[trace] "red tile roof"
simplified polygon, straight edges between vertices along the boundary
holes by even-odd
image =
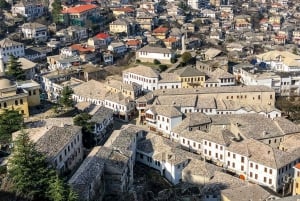
[[[126,45],[127,44],[129,46],[136,46],[142,43],[138,40],[136,38],[135,40],[131,40],[127,41]]]
[[[86,53],[89,52],[93,52],[94,50],[94,48],[85,46],[86,45],[78,44],[73,44],[71,47],[72,49],[77,50],[80,52]]]
[[[91,4],[87,5],[82,5],[69,8],[62,11],[62,13],[80,13],[93,9],[98,7],[98,6]]]
[[[106,39],[110,37],[110,35],[106,33],[100,33],[95,36],[95,37],[99,39]]]
[[[161,26],[153,30],[153,33],[167,33],[168,32],[168,28],[167,27],[163,27]]]
[[[164,39],[164,43],[165,42],[173,43],[177,41],[178,40],[174,37],[168,37],[170,38]]]
[[[294,166],[296,169],[300,169],[300,163],[298,163]]]

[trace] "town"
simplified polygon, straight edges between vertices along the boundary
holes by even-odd
[[[51,0],[0,0],[0,201],[212,201],[300,201],[300,1],[292,0],[138,0]]]

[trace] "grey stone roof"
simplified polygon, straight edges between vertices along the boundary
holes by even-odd
[[[0,48],[2,48],[14,46],[18,45],[22,45],[24,44],[14,41],[10,40],[9,38],[6,38],[0,41]]]
[[[128,72],[132,73],[146,77],[157,78],[159,77],[159,73],[155,70],[153,68],[141,65],[139,65],[139,66],[131,68],[125,70],[124,72]]]
[[[197,102],[197,95],[181,96],[173,95],[169,95],[171,96],[160,96],[156,97],[153,103],[153,105],[157,104],[158,105],[167,105],[177,107],[195,107]]]
[[[228,149],[236,153],[243,155],[248,153],[248,155],[246,155],[249,159],[249,160],[263,165],[271,168],[278,169],[288,164],[292,161],[298,159],[298,155],[286,152],[283,151],[272,147],[257,140],[251,139],[247,139],[240,142],[239,143],[245,146],[233,146],[232,148],[230,145]],[[234,144],[236,143],[231,143]]]
[[[300,195],[294,195],[296,196],[291,196],[277,199],[276,201],[298,201],[300,199]]]
[[[166,106],[158,105],[154,105],[156,106],[152,106],[148,109],[150,110],[155,114],[160,115],[171,118],[174,117],[182,116],[182,114],[179,110],[172,106]]]
[[[142,48],[136,51],[139,52],[143,52],[158,53],[171,54],[172,52],[170,49],[157,47],[146,46]]]
[[[72,140],[74,139],[77,134],[81,133],[81,127],[77,126],[68,126],[60,127],[54,126],[48,130],[42,137],[40,137],[36,143],[37,149],[41,152],[45,153],[50,160],[54,157]]]
[[[184,68],[183,68],[175,71],[175,73],[179,75],[181,77],[188,77],[201,76],[205,76],[205,73],[202,72],[193,67],[189,66]]]
[[[94,99],[104,100],[105,98],[109,93],[109,91],[104,87],[103,83],[93,80],[89,80],[91,81],[85,82],[83,83],[74,87],[73,86],[74,95],[80,95],[78,96]]]
[[[260,201],[264,201],[269,197],[272,195],[267,191],[258,185],[254,184],[248,184],[250,185],[227,189],[221,191],[222,196],[225,196],[228,200],[233,201],[247,201],[251,200]]]
[[[161,72],[160,77],[159,83],[171,83],[169,82],[176,83],[181,83],[181,80],[180,79],[176,74],[172,73],[162,73]]]
[[[26,23],[22,25],[22,28],[29,29],[36,29],[43,28],[47,29],[47,25],[46,27],[45,25],[34,22],[32,23]]]
[[[118,93],[112,93],[105,98],[106,100],[114,102],[119,104],[127,106],[126,105],[131,101],[133,100],[129,97],[125,96],[120,92]]]
[[[105,107],[103,106],[101,106],[92,116],[91,120],[89,121],[99,123],[99,122],[101,123],[106,119],[107,119],[113,115],[113,110]]]
[[[107,147],[98,147],[94,147],[87,157],[80,166],[68,182],[72,187],[73,189],[78,195],[81,200],[86,200],[89,196],[89,195],[90,186],[98,176],[99,175],[103,174],[104,170],[105,159],[108,157],[103,158],[103,156],[110,153],[110,151]]]
[[[212,87],[208,88],[204,87],[205,88],[190,88],[170,89],[160,89],[156,90],[153,92],[155,96],[164,95],[174,95],[193,94],[207,94],[226,93],[237,93],[256,92],[273,92],[275,91],[271,88],[266,86],[258,85],[256,86],[236,86]]]
[[[184,168],[182,172],[186,174],[192,175],[196,175],[208,178],[209,179],[210,179],[214,176],[214,172],[221,169],[215,165],[213,165],[204,161],[196,159],[192,159],[188,165]]]

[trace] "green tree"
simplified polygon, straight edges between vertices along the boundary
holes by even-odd
[[[5,0],[0,0],[0,9],[9,9],[10,8],[10,4]]]
[[[64,87],[61,93],[61,98],[60,96],[59,102],[62,106],[67,107],[71,107],[73,106],[73,102],[72,97],[73,91],[69,86],[65,86],[67,87]]]
[[[92,117],[92,116],[87,113],[83,113],[76,115],[73,120],[74,124],[74,125],[81,126],[82,128],[83,137],[82,135],[83,144],[85,147],[90,148],[94,146],[95,144],[94,136],[93,131],[93,130],[95,123],[90,121]]]
[[[51,201],[65,201],[67,196],[67,189],[63,180],[58,177],[60,176],[56,175],[52,180],[50,183],[49,187],[48,196]]]
[[[59,21],[59,16],[61,13],[62,9],[62,5],[61,0],[54,0],[54,2],[52,4],[52,18],[53,22],[58,23]]]
[[[181,57],[183,63],[188,63],[192,58],[192,56],[190,52],[184,52]]]
[[[22,66],[21,62],[18,61],[18,58],[12,55],[10,55],[9,58],[7,65],[8,68],[7,75],[11,76],[17,80],[25,80],[25,73],[23,69],[22,70]]]
[[[55,171],[52,169],[50,169],[45,156],[36,150],[35,144],[30,140],[28,133],[27,133],[22,130],[14,143],[14,150],[8,164],[9,164],[8,170],[10,179],[11,179],[14,189],[17,194],[30,200],[46,200],[46,192],[48,192],[50,179],[55,175]]]
[[[2,143],[6,143],[10,142],[12,133],[21,129],[23,124],[23,116],[18,111],[14,110],[3,110],[5,111],[1,114],[0,115],[0,142]]]

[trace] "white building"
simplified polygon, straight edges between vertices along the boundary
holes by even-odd
[[[17,16],[19,14],[25,17],[29,20],[31,20],[39,17],[45,14],[46,8],[41,4],[37,4],[29,2],[21,1],[20,3],[13,5],[11,9],[13,16]]]
[[[113,110],[106,108],[103,106],[97,107],[89,113],[92,117],[89,121],[95,123],[93,132],[95,137],[96,144],[104,144],[112,130],[113,122]]]
[[[146,120],[150,130],[159,132],[160,133],[169,135],[172,129],[179,124],[182,120],[182,113],[172,106],[166,106],[156,105],[151,107],[145,111]]]
[[[112,42],[110,45],[109,44],[107,49],[113,53],[115,55],[124,55],[125,53],[126,51],[127,53],[127,47],[124,43],[120,42]]]
[[[0,54],[2,54],[3,60],[5,64],[9,59],[9,56],[12,55],[16,57],[24,57],[25,55],[24,49],[24,45],[21,43],[13,41],[7,38],[6,38],[0,41]]]
[[[142,90],[146,91],[150,91],[155,90],[157,89],[159,77],[159,73],[153,69],[152,68],[140,65],[139,66],[132,68],[126,69],[128,70],[123,71],[123,82],[127,84],[131,84],[134,83],[138,84],[142,86]]]
[[[266,53],[261,54],[256,56],[257,60],[258,63],[262,62],[268,65],[271,69],[272,70],[280,72],[291,72],[300,71],[300,56],[298,55],[293,54],[287,51],[281,51],[273,50],[275,51],[270,51]]]
[[[48,32],[47,26],[37,23],[33,22],[35,23],[26,23],[22,25],[22,32],[25,38],[28,39],[32,39],[37,42],[43,42],[47,41],[48,37],[47,31]]]
[[[140,60],[142,62],[154,62],[154,60],[158,60],[160,62],[164,64],[171,64],[171,59],[174,58],[175,55],[170,49],[166,48],[153,47],[149,46],[146,46],[136,51],[136,60]]]
[[[199,9],[199,2],[200,4],[199,0],[188,0],[187,3],[187,5],[191,7],[193,9]]]

